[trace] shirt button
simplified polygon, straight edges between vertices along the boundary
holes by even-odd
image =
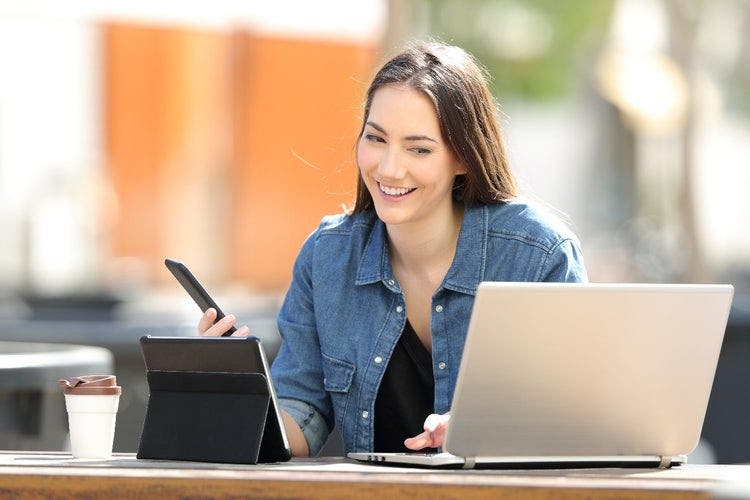
[[[446,364],[445,362],[441,362],[438,364],[438,368],[442,370],[446,368]]]
[[[399,306],[396,307],[397,314],[398,313],[402,313],[403,311],[403,307],[399,305]]]
[[[389,279],[388,282],[389,285],[392,286],[396,283],[395,282],[393,279]]]
[[[443,307],[442,305],[438,305],[435,307],[435,311],[439,313],[441,313],[443,311]]]
[[[367,419],[369,416],[369,412],[367,411],[362,411],[362,415],[361,413],[363,419]]]
[[[377,364],[378,364],[382,363],[383,359],[381,358],[383,357],[377,356],[374,358],[374,362]]]

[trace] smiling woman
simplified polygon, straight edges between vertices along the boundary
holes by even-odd
[[[455,155],[455,160],[466,167],[465,178],[457,178],[455,197],[470,203],[495,203],[512,198],[517,194],[516,184],[510,169],[504,145],[500,133],[495,102],[488,88],[484,73],[469,54],[457,47],[441,46],[432,53],[426,53],[418,47],[411,48],[398,55],[378,72],[368,90],[365,105],[365,120],[360,136],[364,134],[367,126],[373,126],[370,117],[375,96],[381,88],[399,86],[411,90],[430,106],[429,116],[438,127],[429,138],[444,143]],[[360,177],[357,193],[357,200],[354,213],[372,208],[372,200]],[[417,134],[409,139],[419,139]],[[405,111],[400,118],[409,115]]]
[[[439,123],[432,103],[425,94],[402,84],[392,84],[381,87],[374,95],[365,127],[357,146],[357,160],[362,180],[371,196],[378,217],[387,224],[439,225],[441,221],[450,222],[453,217],[451,193],[456,176],[465,174],[466,169],[454,156],[450,147],[443,141]]]
[[[294,455],[317,454],[335,424],[342,433],[345,451],[402,451],[440,447],[449,421],[450,406],[475,294],[480,281],[586,281],[586,273],[576,237],[554,217],[517,199],[515,182],[509,168],[496,117],[496,108],[481,70],[472,57],[460,48],[432,42],[410,47],[386,63],[376,75],[366,94],[364,118],[356,148],[359,173],[356,203],[349,213],[324,218],[318,229],[305,241],[294,266],[292,282],[277,321],[283,344],[271,368]],[[202,335],[221,335],[232,323],[214,325],[210,310],[198,325]]]

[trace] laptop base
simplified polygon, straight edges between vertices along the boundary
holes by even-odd
[[[466,458],[447,453],[388,453],[366,452],[353,452],[346,454],[349,458],[364,462],[394,466],[438,468],[471,469],[575,469],[602,468],[666,468],[682,465],[687,462],[687,457],[683,455],[664,457],[654,455],[634,456],[588,456],[564,457],[560,456],[536,457],[496,457]]]

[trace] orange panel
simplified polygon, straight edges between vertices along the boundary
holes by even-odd
[[[237,34],[234,41],[234,71],[233,116],[234,157],[233,166],[232,275],[260,288],[280,289],[288,285],[294,259],[304,239],[318,224],[322,215],[340,212],[342,204],[353,202],[356,174],[354,164],[354,145],[361,117],[361,103],[377,54],[376,47],[345,42],[331,42],[260,37],[247,34]]]
[[[105,27],[105,85],[106,144],[110,173],[118,200],[119,212],[112,243],[112,252],[116,255],[146,255],[155,253],[158,242],[154,237],[157,231],[156,220],[150,217],[153,212],[153,200],[157,198],[158,184],[144,182],[153,171],[158,150],[157,135],[153,133],[154,116],[146,118],[156,107],[154,89],[157,80],[155,56],[152,49],[154,35],[152,31],[120,26]]]
[[[230,37],[225,34],[182,29],[170,29],[117,24],[104,26],[105,61],[105,124],[107,161],[119,208],[109,251],[113,257],[137,257],[144,261],[153,279],[169,279],[161,263],[165,255],[183,258],[203,276],[214,277],[223,270],[214,262],[222,262],[220,241],[226,236],[215,222],[217,199],[221,194],[222,173],[226,173],[229,157],[230,129],[228,100],[230,95],[229,46]]]

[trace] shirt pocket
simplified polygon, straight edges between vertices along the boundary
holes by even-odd
[[[323,361],[324,385],[325,390],[330,394],[333,405],[336,424],[343,432],[342,428],[348,408],[349,394],[353,380],[356,368],[354,364],[343,360],[341,360],[322,354]]]

